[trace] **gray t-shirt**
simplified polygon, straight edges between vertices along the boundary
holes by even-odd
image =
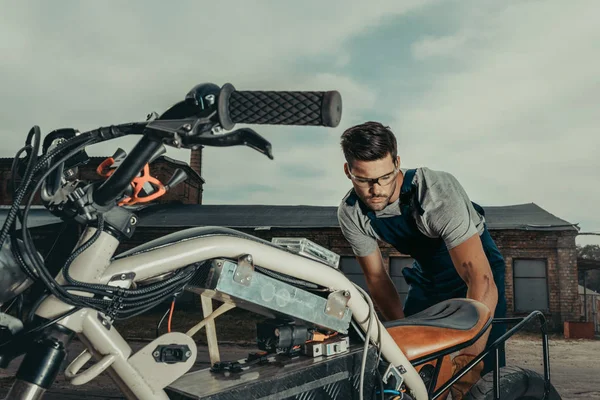
[[[449,250],[461,244],[476,233],[483,234],[485,218],[476,211],[463,187],[454,176],[447,172],[437,171],[423,167],[417,169],[413,182],[416,186],[418,198],[424,211],[423,215],[414,214],[415,219],[418,229],[425,235],[432,238],[442,238]],[[356,256],[365,256],[373,252],[378,247],[377,240],[382,240],[372,227],[369,219],[362,211],[358,201],[352,206],[345,202],[352,191],[351,189],[344,197],[339,205],[337,214],[342,233],[351,245]],[[401,215],[399,200],[388,205],[385,209],[375,212],[378,218]],[[401,168],[402,172],[406,173],[407,169]]]

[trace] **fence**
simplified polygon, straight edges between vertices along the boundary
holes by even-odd
[[[595,331],[596,333],[600,334],[600,294],[596,293],[592,293],[586,295],[580,294],[580,305],[581,309],[580,314],[581,316],[586,317],[584,321],[592,322],[594,323]],[[585,315],[587,311],[587,316]]]

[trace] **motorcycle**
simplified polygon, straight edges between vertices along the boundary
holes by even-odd
[[[86,348],[63,372],[73,385],[83,385],[105,372],[110,376],[127,399],[170,399],[167,388],[191,370],[198,353],[193,334],[229,308],[212,313],[187,333],[166,332],[135,353],[115,327],[113,322],[138,316],[186,290],[219,294],[224,302],[276,316],[281,323],[264,324],[263,347],[271,352],[305,349],[319,336],[358,334],[363,348],[358,397],[399,398],[419,400],[445,398],[451,385],[527,323],[538,318],[545,328],[544,315],[536,311],[523,319],[494,320],[486,305],[467,299],[451,299],[401,321],[380,321],[368,293],[346,277],[336,264],[335,255],[305,240],[301,251],[298,243],[270,242],[236,230],[219,227],[192,228],[161,237],[120,254],[114,254],[121,242],[133,236],[141,214],[151,203],[188,177],[179,169],[166,185],[149,175],[149,164],[166,151],[166,146],[191,150],[201,146],[248,146],[273,160],[271,143],[250,128],[233,129],[237,123],[337,127],[342,115],[342,96],[336,91],[314,92],[238,91],[229,83],[221,87],[207,82],[192,88],[182,100],[160,115],[151,113],[145,121],[106,126],[83,133],[71,128],[55,130],[42,138],[39,126],[31,128],[24,147],[15,157],[12,175],[21,174],[20,184],[14,187],[14,200],[0,234],[2,290],[0,302],[4,304],[22,295],[33,282],[41,282],[47,291],[35,300],[26,321],[2,312],[1,317],[0,367],[5,368],[17,357],[25,355],[6,399],[41,399],[61,370],[70,343],[76,336]],[[56,216],[80,224],[84,230],[73,251],[54,277],[34,245],[27,223],[35,196],[38,191],[45,207]],[[503,398],[560,399],[550,381],[547,334],[543,328],[545,376],[530,371],[511,368],[498,369],[481,379],[467,396],[473,399]],[[130,135],[142,135],[129,154],[120,149],[97,168],[103,180],[88,182],[72,178],[79,166],[86,162],[86,147]],[[448,355],[473,343],[492,323],[518,323],[459,372],[452,374]],[[375,373],[381,378],[371,387],[365,386],[366,362],[370,348],[377,352]],[[294,331],[291,338],[284,339],[286,329]],[[286,301],[273,293],[286,293]],[[82,367],[93,360],[93,364],[82,372]]]

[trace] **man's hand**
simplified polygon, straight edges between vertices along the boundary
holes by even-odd
[[[378,247],[376,250],[367,256],[361,257],[356,257],[359,264],[363,271],[369,291],[374,303],[379,309],[384,319],[388,321],[400,319],[404,318],[401,300],[396,288],[384,267],[382,257]]]
[[[485,304],[493,316],[498,300],[498,292],[489,263],[484,251],[479,234],[475,234],[464,242],[449,251],[455,267],[462,278],[468,287],[467,297]],[[478,341],[471,346],[460,352],[462,353],[476,355],[484,350],[489,334],[491,327],[483,334]]]

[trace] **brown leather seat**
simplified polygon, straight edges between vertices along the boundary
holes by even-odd
[[[426,356],[456,347],[461,348],[469,346],[476,341],[491,323],[491,313],[488,307],[482,303],[467,298],[459,298],[444,301],[413,315],[400,320],[383,322],[385,327],[389,333],[411,362]]]

